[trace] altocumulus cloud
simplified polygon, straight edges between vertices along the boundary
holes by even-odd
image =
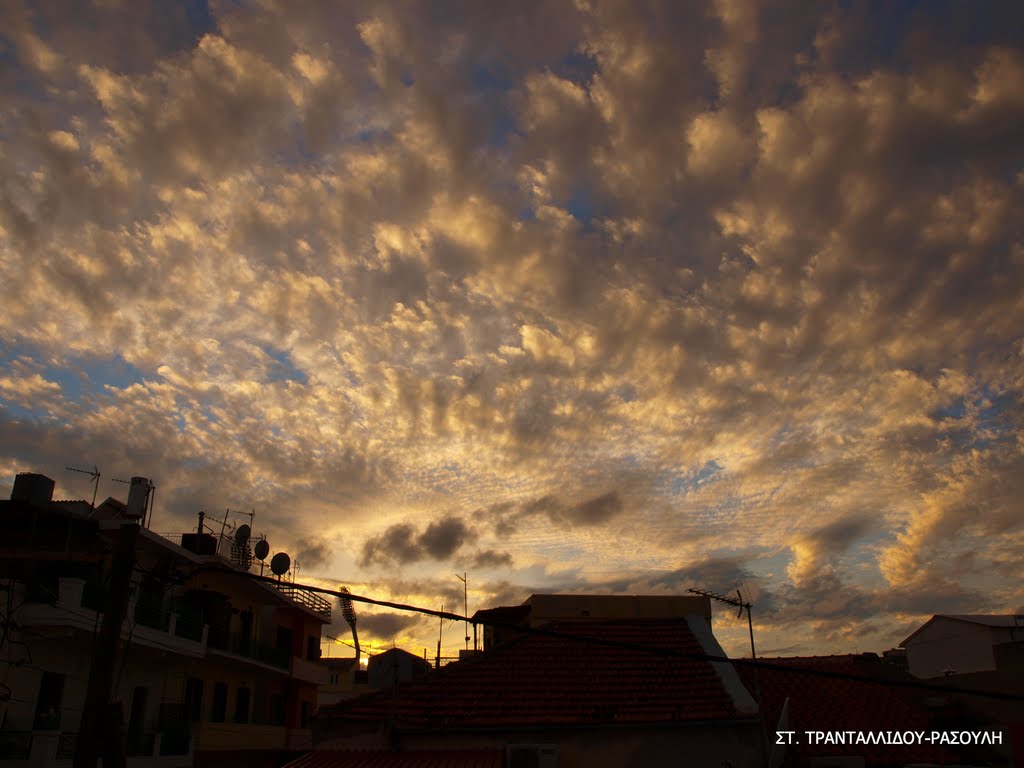
[[[145,473],[158,481],[158,528],[185,529],[199,509],[257,509],[256,527],[311,569],[350,581],[364,569],[399,564],[409,573],[371,584],[386,596],[462,604],[451,567],[484,570],[470,594],[480,601],[517,599],[539,589],[652,591],[755,585],[767,645],[825,651],[894,643],[907,626],[939,609],[1011,611],[1024,600],[1019,582],[1024,415],[1024,248],[1018,223],[1024,216],[1024,19],[1013,3],[896,7],[881,14],[861,5],[639,2],[507,6],[396,3],[266,6],[215,3],[181,14],[154,0],[76,11],[15,0],[0,8],[7,53],[0,77],[0,277],[6,289],[0,334],[0,471],[48,471],[68,497],[89,492],[63,466],[96,463],[105,478]]]

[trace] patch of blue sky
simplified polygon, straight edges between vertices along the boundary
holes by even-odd
[[[627,403],[636,401],[638,396],[635,385],[628,383],[614,389],[613,392],[618,398]]]
[[[19,422],[39,422],[45,420],[49,415],[45,410],[35,410],[6,400],[0,397],[0,416],[4,421]]]
[[[951,404],[934,410],[928,414],[929,418],[936,421],[944,421],[950,419],[958,420],[965,417],[967,410],[965,398],[961,397]]]
[[[470,76],[471,87],[475,90],[481,91],[506,93],[512,90],[516,84],[516,80],[509,73],[500,71],[498,67],[494,66],[481,65],[474,68]]]
[[[395,140],[393,134],[390,130],[382,128],[362,128],[353,134],[352,140],[358,143],[371,145],[390,144]]]
[[[152,15],[149,22],[160,45],[170,51],[179,51],[193,48],[204,36],[217,30],[216,20],[211,10],[208,0],[180,0],[174,3],[156,3],[152,5]]]
[[[714,460],[710,460],[703,465],[688,472],[669,474],[662,483],[663,489],[673,496],[682,496],[699,490],[708,484],[721,480],[724,474],[722,467]]]
[[[211,424],[216,424],[220,423],[221,419],[210,406],[200,406],[199,412],[204,420]]]
[[[634,469],[641,467],[645,460],[639,455],[634,453],[630,453],[618,458],[618,461],[627,468]]]
[[[31,365],[44,379],[60,384],[64,398],[74,401],[79,401],[105,392],[107,388],[123,389],[143,381],[143,372],[120,355],[104,356],[73,355],[58,361],[34,346],[17,342],[0,343],[0,371],[10,371],[13,361],[19,359],[31,361]]]
[[[587,86],[598,71],[598,65],[595,58],[581,51],[576,50],[567,54],[551,68],[552,73],[564,80],[568,80],[580,86]]]
[[[569,197],[564,203],[565,209],[578,221],[582,224],[585,230],[591,229],[594,221],[607,216],[608,212],[607,206],[601,204],[595,197],[592,189],[585,185],[578,185],[572,192]]]
[[[997,393],[986,387],[970,401],[964,398],[958,398],[953,404],[929,412],[930,418],[939,423],[951,421],[955,422],[938,435],[939,439],[948,440],[965,448],[986,449],[998,443],[1016,440],[1016,428],[1011,414],[1018,408],[1015,395],[1004,393]]]
[[[268,380],[276,382],[288,382],[293,381],[302,384],[308,384],[308,375],[297,367],[287,352],[268,346],[260,347],[277,364],[270,366],[268,373]]]

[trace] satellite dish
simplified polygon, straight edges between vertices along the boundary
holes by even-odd
[[[264,561],[269,553],[270,549],[269,544],[266,539],[261,539],[254,545],[254,554],[260,561]]]
[[[291,563],[290,557],[287,553],[279,552],[272,558],[270,566],[272,572],[276,575],[280,576],[284,574],[289,570]]]
[[[251,536],[251,529],[249,525],[244,524],[235,529],[234,539],[235,543],[243,546],[247,543]]]

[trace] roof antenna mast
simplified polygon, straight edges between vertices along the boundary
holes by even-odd
[[[101,475],[95,464],[93,470],[81,469],[68,466],[66,470],[90,475],[91,479],[90,482],[94,485],[94,490],[91,507],[95,509],[97,495],[98,493],[98,485]]]

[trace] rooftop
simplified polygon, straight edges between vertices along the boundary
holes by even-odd
[[[456,730],[502,726],[556,725],[561,726],[722,720],[754,717],[752,701],[741,685],[730,687],[724,678],[733,673],[729,665],[714,665],[700,656],[722,653],[701,617],[687,619],[567,622],[548,625],[545,632],[531,632],[488,653],[451,664],[427,678],[401,686],[397,692],[385,691],[321,710],[321,720],[393,721],[399,728],[431,727]],[[707,648],[708,637],[715,648]]]
[[[765,714],[765,725],[770,734],[776,729],[796,731],[847,731],[870,732],[900,730],[929,730],[934,726],[926,706],[927,693],[917,689],[898,687],[900,681],[917,681],[910,675],[870,654],[759,659],[774,667],[791,667],[793,671],[761,667],[739,666],[738,671],[750,691],[759,687]],[[955,757],[945,748],[928,744],[907,746],[863,745],[813,745],[803,743],[787,747],[787,757],[791,756],[797,764],[804,764],[810,757],[863,756],[867,766],[899,764],[955,762]],[[803,674],[799,670],[826,671],[870,679],[866,681]],[[787,720],[780,724],[784,702],[788,699]]]

